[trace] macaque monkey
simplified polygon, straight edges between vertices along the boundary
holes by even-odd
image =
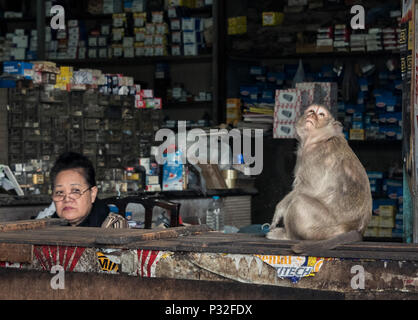
[[[332,249],[341,244],[360,241],[372,214],[372,199],[368,177],[364,168],[348,144],[342,132],[342,124],[333,118],[328,109],[320,105],[310,105],[296,123],[296,131],[299,143],[292,191],[277,204],[270,229],[266,236],[270,239],[297,240],[305,240],[291,247],[295,253],[303,253],[326,249]],[[277,227],[282,218],[284,227]]]

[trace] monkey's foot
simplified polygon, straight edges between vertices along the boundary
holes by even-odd
[[[266,238],[274,240],[289,240],[289,239],[284,228],[275,228],[271,230],[266,234]]]

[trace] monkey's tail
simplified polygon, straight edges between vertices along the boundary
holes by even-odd
[[[307,253],[316,252],[320,250],[330,250],[340,245],[356,242],[362,241],[362,235],[358,231],[354,230],[336,236],[332,238],[324,240],[313,241],[309,240],[299,242],[291,247],[292,251],[299,254],[303,254]]]

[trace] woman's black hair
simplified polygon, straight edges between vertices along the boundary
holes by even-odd
[[[53,166],[50,173],[50,180],[52,184],[52,187],[54,187],[56,177],[61,171],[75,169],[82,169],[81,171],[89,186],[90,187],[96,186],[95,171],[92,162],[85,156],[79,153],[73,152],[66,152],[61,154],[56,161]]]

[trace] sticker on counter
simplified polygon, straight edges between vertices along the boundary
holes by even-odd
[[[329,259],[315,257],[295,256],[283,256],[261,255],[255,255],[258,257],[264,262],[272,266],[276,269],[278,278],[288,278],[294,283],[298,282],[301,278],[310,276],[314,276],[319,271],[322,266],[324,261]]]
[[[101,270],[106,272],[117,273],[119,269],[120,261],[118,257],[110,255],[105,255],[105,254],[101,252],[96,252]]]

